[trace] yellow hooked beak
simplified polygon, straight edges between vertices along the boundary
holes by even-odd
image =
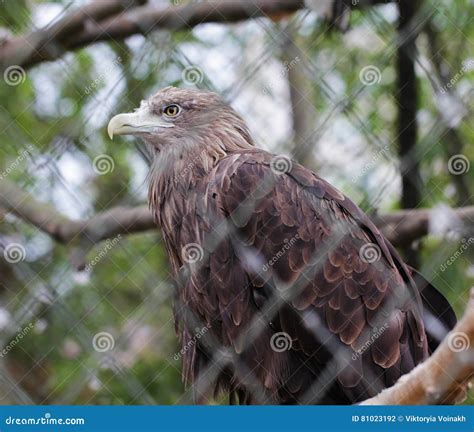
[[[131,135],[139,133],[149,133],[156,132],[157,128],[169,128],[175,126],[171,123],[167,122],[159,117],[158,115],[151,112],[147,105],[131,113],[122,113],[115,116],[109,121],[107,129],[108,134],[111,140],[114,135]]]

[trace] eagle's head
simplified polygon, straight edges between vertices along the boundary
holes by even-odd
[[[108,125],[108,133],[111,138],[115,135],[134,135],[139,136],[150,145],[156,156],[166,152],[182,159],[186,154],[195,155],[196,151],[214,153],[218,150],[225,153],[252,146],[252,141],[246,125],[242,119],[221,97],[214,93],[200,90],[165,87],[147,100],[142,101],[139,107],[134,112],[118,114],[111,119]]]
[[[221,159],[234,152],[253,148],[253,142],[245,122],[226,102],[215,93],[198,90],[166,87],[147,100],[141,102],[140,107],[131,113],[118,114],[111,119],[108,125],[108,133],[111,138],[115,135],[135,135],[141,137],[147,144],[154,158],[149,173],[149,201],[151,206],[156,209],[159,201],[164,200],[174,191],[176,196],[185,196],[192,186],[213,169]]]

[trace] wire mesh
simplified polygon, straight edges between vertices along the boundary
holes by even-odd
[[[203,322],[185,303],[175,305],[189,329],[196,329],[191,339],[213,355],[197,380],[184,389],[175,378],[181,373],[182,352],[187,346],[176,346],[171,306],[172,299],[206,258],[205,254],[193,266],[184,268],[178,279],[165,270],[163,240],[159,232],[143,234],[138,239],[123,234],[86,250],[87,272],[75,272],[66,256],[93,244],[94,240],[80,234],[68,243],[68,250],[60,250],[46,234],[17,217],[5,216],[9,229],[2,232],[2,249],[10,258],[1,268],[4,278],[1,311],[9,318],[1,334],[2,348],[15,353],[0,357],[0,400],[4,403],[129,403],[136,404],[209,402],[209,396],[220,374],[229,367],[258,403],[272,403],[274,397],[235,351],[219,342],[211,323]],[[396,139],[370,127],[363,103],[376,103],[379,96],[365,77],[347,93],[337,88],[332,79],[345,57],[323,64],[319,63],[316,55],[321,38],[329,37],[323,26],[314,22],[314,12],[302,10],[286,21],[276,22],[267,17],[235,25],[229,30],[238,43],[245,45],[257,35],[264,35],[264,44],[237,75],[223,84],[210,78],[206,72],[210,65],[191,60],[181,42],[164,31],[152,32],[133,55],[135,61],[124,64],[119,54],[122,42],[112,40],[101,81],[108,82],[106,91],[88,94],[80,82],[76,86],[76,57],[66,54],[53,65],[44,64],[29,72],[32,80],[41,80],[40,75],[56,69],[74,89],[77,106],[87,100],[81,120],[68,125],[61,116],[49,124],[49,140],[17,121],[24,111],[36,109],[34,100],[12,112],[2,108],[2,130],[10,147],[1,147],[5,157],[23,168],[22,175],[15,179],[16,184],[36,197],[60,207],[62,198],[86,221],[100,211],[106,211],[126,195],[129,205],[144,201],[143,180],[131,185],[129,176],[122,181],[119,172],[124,166],[123,161],[117,164],[112,150],[102,145],[103,122],[121,109],[135,107],[144,95],[139,76],[142,62],[148,62],[159,72],[145,77],[156,82],[146,91],[166,85],[173,70],[180,77],[173,82],[218,91],[231,103],[247,91],[255,91],[257,77],[273,58],[290,44],[305,78],[325,101],[326,107],[304,139],[307,146],[317,148],[336,120],[343,119],[359,132],[373,152],[392,166],[390,174],[378,186],[365,208],[376,208],[385,191],[411,165],[385,149],[393,148]],[[369,66],[377,83],[392,65],[400,44],[438,14],[446,15],[447,11],[434,2],[425,2],[406,31],[396,32],[394,23],[376,8],[365,9],[359,18],[383,43],[376,65],[358,65],[359,69]],[[340,234],[328,250],[318,250],[314,265],[305,269],[294,284],[286,286],[273,275],[276,290],[243,332],[243,350],[257,338],[284,306],[288,306],[322,267],[324,256],[337,246],[348,230],[343,224],[335,226]],[[319,403],[336,378],[339,369],[350,364],[352,352],[321,325],[317,316],[300,316],[314,337],[331,351],[335,361],[328,364],[303,397],[301,403]],[[437,146],[450,128],[449,124],[435,121],[426,128],[409,160],[421,160]],[[63,167],[65,155],[77,156],[80,151],[94,160],[94,173],[88,183],[78,185]],[[202,251],[213,251],[222,239],[236,238],[236,229],[230,224],[223,224],[202,240]],[[279,175],[264,180],[241,207],[255,209],[261,192],[272,188]],[[444,245],[431,263],[428,275],[435,276],[440,265],[451,253],[451,245]],[[102,196],[99,204],[95,197],[107,175],[113,175],[114,194]],[[309,46],[294,36],[316,26],[321,32]],[[71,2],[63,7],[49,28],[77,6]],[[228,67],[238,69],[241,53],[247,47],[238,47]],[[378,376],[362,377],[368,387],[378,393]],[[382,328],[390,311],[390,304],[380,312],[376,328]],[[309,95],[299,93],[297,103],[315,103]],[[413,59],[420,67],[426,64],[419,52],[413,52]],[[126,159],[137,153],[147,154],[143,147],[126,153]],[[257,142],[268,140],[268,134],[255,133]],[[291,149],[291,158],[297,159],[303,148]],[[430,78],[434,98],[440,85]],[[110,101],[121,86],[120,100]],[[118,65],[122,67],[117,75],[110,72]],[[153,358],[152,366],[146,368],[147,357]],[[11,244],[17,245],[16,255],[11,254]],[[96,160],[106,164],[104,173]],[[465,107],[464,119],[471,111]],[[106,49],[99,46],[98,56]],[[97,125],[97,118],[102,119],[102,126]],[[255,257],[266,261],[272,257]],[[100,277],[93,276],[100,269]],[[466,102],[455,96],[465,106]]]

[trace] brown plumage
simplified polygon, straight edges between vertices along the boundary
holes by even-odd
[[[186,384],[196,383],[206,369],[215,365],[215,343],[228,349],[232,360],[220,368],[214,390],[229,392],[232,402],[237,395],[241,403],[353,403],[375,395],[427,357],[438,341],[454,324],[454,314],[445,299],[430,285],[405,265],[394,249],[364,213],[344,195],[311,171],[284,157],[277,157],[255,148],[245,122],[219,96],[208,92],[168,87],[158,92],[135,113],[118,115],[109,123],[109,134],[138,134],[148,143],[155,156],[150,175],[149,202],[163,234],[172,269],[178,282],[175,318],[183,349],[183,378]],[[209,328],[206,337],[196,338],[196,322]],[[212,394],[202,391],[196,396],[200,402]]]

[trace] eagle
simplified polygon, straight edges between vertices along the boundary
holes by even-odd
[[[182,377],[186,386],[193,385],[197,402],[202,403],[221,394],[229,395],[229,403],[252,404],[353,404],[374,396],[426,359],[456,322],[454,312],[446,299],[416,271],[405,263],[395,249],[363,211],[342,193],[315,173],[285,156],[271,154],[256,147],[244,119],[216,93],[196,89],[165,87],[143,102],[134,112],[118,114],[108,124],[108,135],[131,135],[142,138],[153,155],[149,175],[148,201],[157,225],[161,229],[175,284],[175,327],[182,345]]]

